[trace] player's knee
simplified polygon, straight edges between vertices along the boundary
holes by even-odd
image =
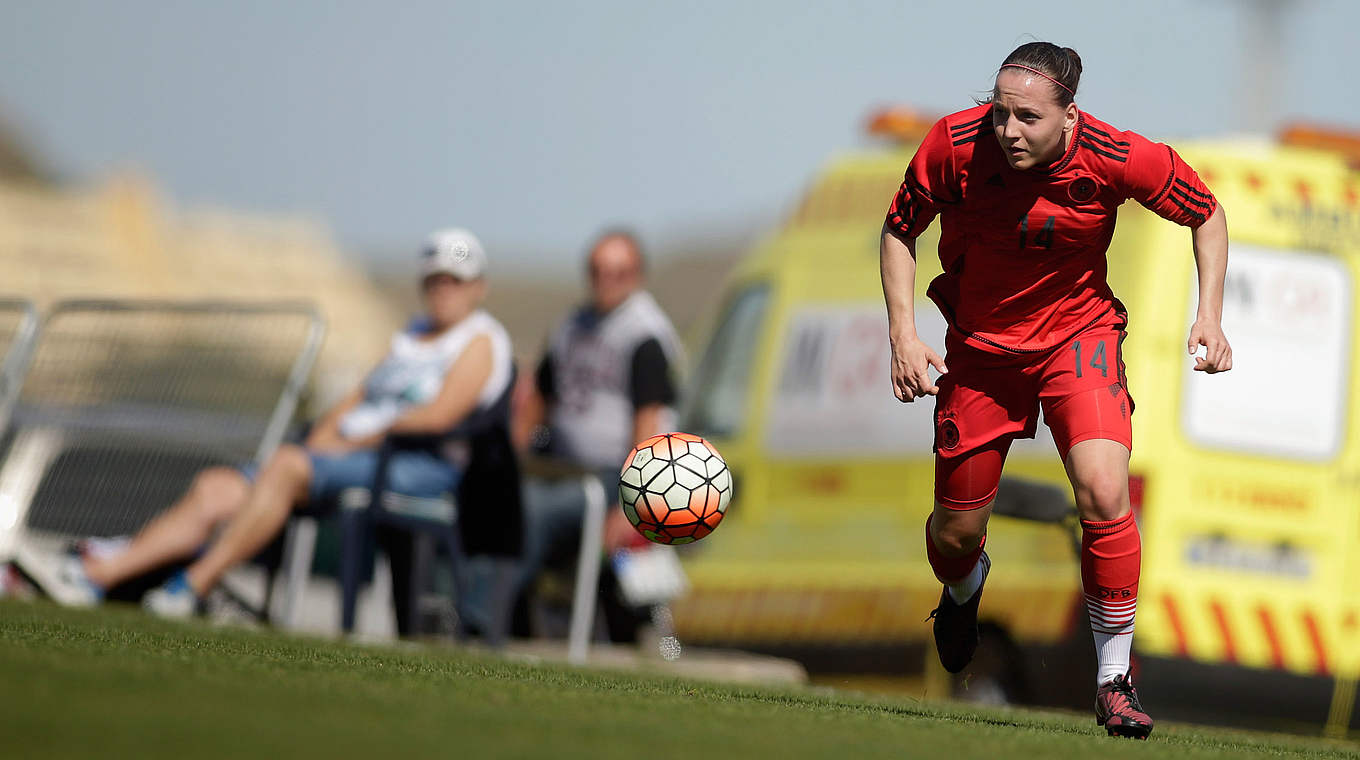
[[[203,520],[212,525],[229,518],[244,498],[249,485],[240,472],[230,468],[217,467],[204,470],[196,476],[192,486],[193,500],[199,515]]]
[[[313,467],[311,458],[306,449],[298,445],[288,444],[279,448],[271,458],[261,476],[261,481],[267,478],[273,487],[281,488],[285,493],[285,503],[287,508],[294,509],[306,504],[308,491],[313,478]]]
[[[1117,519],[1125,514],[1129,508],[1128,487],[1127,476],[1121,472],[1112,470],[1102,470],[1082,478],[1077,484],[1075,491],[1078,507],[1083,519],[1090,521],[1107,521]]]
[[[952,557],[960,557],[976,552],[981,543],[981,535],[943,533],[936,536],[936,544],[942,554]]]
[[[986,519],[976,519],[981,516],[965,512],[952,512],[944,519],[932,519],[932,540],[943,555],[956,557],[969,554],[977,550],[981,543],[986,529]],[[942,510],[937,510],[936,515],[938,518]]]
[[[281,476],[293,479],[310,476],[311,468],[310,458],[305,449],[294,444],[286,444],[279,447],[266,464],[265,470],[274,476]]]

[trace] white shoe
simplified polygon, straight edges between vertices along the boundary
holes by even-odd
[[[189,585],[185,574],[181,571],[167,581],[161,586],[148,592],[143,596],[142,605],[145,610],[158,617],[174,619],[187,619],[197,614],[200,606],[200,600]]]
[[[86,575],[81,557],[72,552],[53,553],[36,548],[21,542],[15,549],[13,562],[26,572],[46,594],[59,604],[72,607],[89,607],[97,605],[103,601],[103,590]]]

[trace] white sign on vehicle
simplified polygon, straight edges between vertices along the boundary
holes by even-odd
[[[1185,434],[1198,444],[1216,448],[1307,459],[1326,459],[1338,454],[1348,409],[1352,300],[1351,274],[1340,260],[1323,255],[1233,244],[1224,296],[1223,329],[1233,349],[1233,370],[1212,376],[1192,371],[1193,362],[1186,362],[1182,416]],[[1198,301],[1197,288],[1191,288],[1189,312],[1193,323]]]
[[[789,456],[891,456],[930,454],[933,446],[934,397],[904,404],[894,397],[889,374],[890,353],[885,312],[881,305],[817,305],[794,312],[788,323],[766,429],[766,447],[771,453]],[[928,345],[943,355],[946,323],[934,306],[918,308],[916,318],[918,332]],[[1038,446],[1052,452],[1051,438],[1041,425],[1038,442],[1017,441],[1012,451]]]

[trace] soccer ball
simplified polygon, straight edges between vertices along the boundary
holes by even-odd
[[[686,544],[699,540],[714,531],[722,519],[732,494],[731,476],[725,462],[714,446],[699,436],[680,432],[657,435],[640,442],[626,458],[620,477],[619,492],[622,509],[633,526],[647,539],[660,544]]]

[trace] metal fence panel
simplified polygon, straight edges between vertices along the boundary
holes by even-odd
[[[10,409],[17,394],[32,343],[36,334],[38,322],[37,312],[32,302],[21,299],[0,299],[0,434],[6,430]]]
[[[211,465],[243,465],[271,451],[281,439],[325,331],[318,313],[308,305],[123,301],[70,301],[57,304],[44,321],[12,417],[14,433],[0,477],[0,511],[10,508],[9,523],[27,531],[65,535],[116,535],[133,533],[167,506],[188,487],[196,471]],[[0,533],[6,526],[5,515],[0,514]]]

